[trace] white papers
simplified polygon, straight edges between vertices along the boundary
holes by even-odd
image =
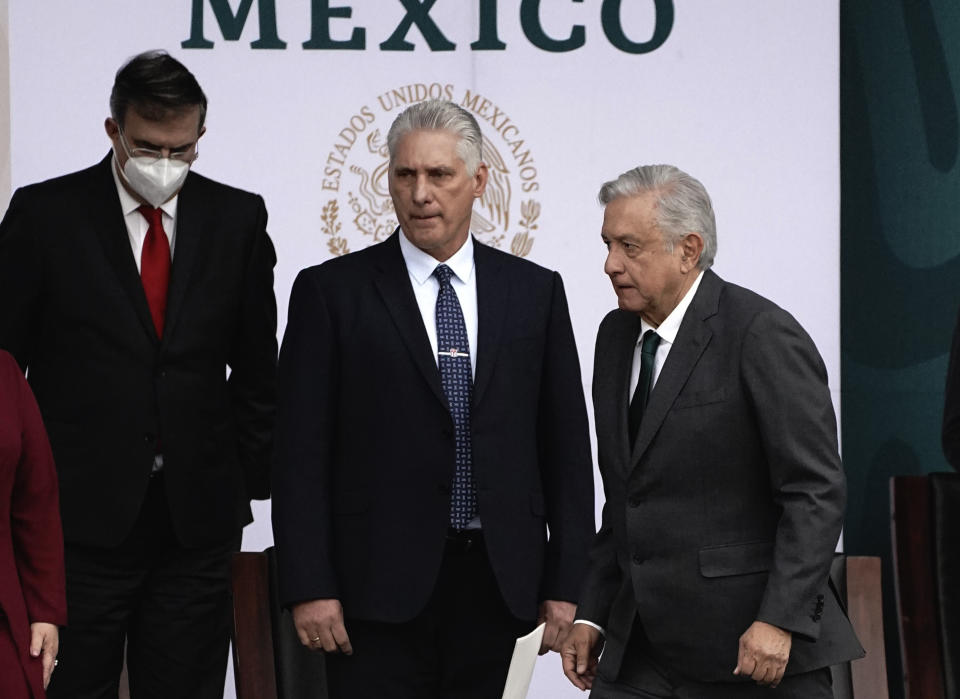
[[[528,691],[539,652],[546,623],[541,623],[538,627],[528,634],[517,639],[508,672],[502,699],[525,699]]]

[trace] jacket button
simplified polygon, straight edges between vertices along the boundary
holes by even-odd
[[[633,562],[638,565],[642,564],[644,560],[642,556],[638,553],[633,554]]]
[[[145,443],[149,444],[153,442],[154,438],[154,435],[150,433],[145,433],[143,437]]]
[[[629,506],[632,508],[637,508],[642,504],[643,500],[642,496],[634,495],[629,500]]]

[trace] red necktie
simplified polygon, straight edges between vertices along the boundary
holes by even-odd
[[[163,332],[171,263],[170,248],[168,239],[162,224],[162,212],[160,208],[154,208],[143,204],[138,210],[148,222],[148,230],[143,244],[141,256],[141,279],[158,337],[162,337]]]

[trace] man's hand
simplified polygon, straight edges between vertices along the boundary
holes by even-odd
[[[56,662],[58,650],[58,629],[56,625],[42,622],[30,623],[31,634],[30,651],[31,658],[42,657],[42,665],[43,687],[47,688]]]
[[[574,686],[583,691],[591,689],[593,681],[596,676],[596,669],[600,652],[604,642],[602,635],[599,630],[587,624],[579,623],[572,626],[562,643],[561,654],[564,673]]]
[[[572,603],[563,601],[545,600],[540,606],[537,624],[546,623],[539,654],[543,655],[550,650],[560,652],[562,644],[573,623],[577,606]]]
[[[352,647],[345,628],[341,603],[336,599],[319,599],[297,604],[292,607],[293,620],[301,643],[311,649],[321,648],[327,653],[342,652],[347,655],[352,655]]]
[[[775,626],[756,620],[739,639],[738,663],[732,674],[739,675],[748,675],[759,684],[775,687],[781,682],[789,657],[792,641],[792,634]]]

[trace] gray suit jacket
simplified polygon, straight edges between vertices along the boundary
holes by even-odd
[[[601,528],[596,538],[578,616],[605,627],[607,641],[598,672],[613,681],[624,662],[623,651],[637,617],[659,656],[673,668],[700,681],[733,681],[740,636],[755,619],[792,631],[795,637],[787,673],[806,671],[864,655],[828,581],[829,565],[841,530],[845,497],[845,480],[837,448],[836,423],[823,363],[811,339],[791,316],[771,302],[706,271],[651,394],[635,444],[627,444],[628,381],[640,318],[622,310],[611,311],[601,323],[597,339],[593,392],[600,467],[606,496]]]

